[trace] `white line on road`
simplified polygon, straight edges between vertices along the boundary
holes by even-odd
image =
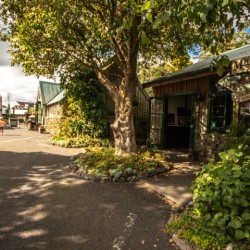
[[[36,137],[27,137],[15,139],[9,140],[0,141],[0,143],[3,142],[10,142],[20,140],[29,139],[33,139],[42,137],[43,136],[38,136]]]
[[[115,250],[121,250],[127,237],[129,236],[135,223],[135,218],[136,220],[137,215],[132,213],[129,213],[129,215],[127,217],[124,229],[122,235],[117,238],[114,240],[112,249]]]

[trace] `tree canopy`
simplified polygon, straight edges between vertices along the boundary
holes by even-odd
[[[138,60],[149,63],[155,60],[172,60],[195,45],[208,48],[215,52],[218,43],[223,43],[229,40],[237,29],[241,30],[246,26],[249,19],[249,0],[238,1],[222,0],[179,0],[175,1],[163,0],[78,0],[41,0],[37,1],[23,0],[2,0],[0,4],[0,13],[2,21],[5,25],[1,27],[1,38],[9,41],[13,64],[21,64],[24,71],[28,74],[44,75],[50,77],[58,75],[66,81],[75,73],[73,69],[85,65],[94,70],[99,80],[109,91],[115,103],[115,121],[112,127],[115,140],[116,154],[125,153],[129,154],[137,150],[134,131],[132,105],[135,88],[138,82],[137,75]],[[110,67],[114,68],[115,74],[110,75]]]

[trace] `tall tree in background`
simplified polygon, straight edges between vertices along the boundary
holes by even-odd
[[[197,44],[216,50],[216,44],[224,42],[232,36],[234,32],[233,28],[242,29],[246,22],[248,4],[248,0],[237,1],[219,0],[179,0],[175,1],[159,0],[65,0],[42,0],[38,1],[22,0],[2,0],[0,4],[2,21],[6,26],[1,29],[2,39],[9,40],[13,64],[21,64],[26,74],[35,74],[50,77],[58,75],[67,80],[67,76],[74,74],[70,69],[72,64],[76,65],[86,65],[94,70],[100,82],[107,88],[115,103],[115,120],[112,126],[115,142],[116,154],[137,152],[133,119],[133,98],[136,86],[138,82],[137,75],[137,66],[139,58],[145,62],[150,62],[156,58],[160,60],[167,61],[178,55],[178,51],[186,51]],[[114,68],[111,75],[109,68]]]
[[[171,73],[180,69],[187,66],[192,64],[190,57],[186,51],[183,51],[181,54],[179,50],[178,56],[176,55],[170,60],[169,61],[159,62],[157,63],[151,62],[151,64],[147,63],[149,65],[144,65],[146,64],[142,62],[142,64],[139,63],[138,68],[138,75],[140,82],[142,82],[149,81],[162,76],[166,74]]]
[[[226,42],[227,43],[219,44],[217,46],[217,52],[221,53],[231,50],[250,44],[250,33],[248,33],[244,31],[238,31],[240,32],[236,32],[231,38],[231,40]],[[212,54],[209,48],[207,48],[200,53],[200,58],[206,58],[211,56]]]

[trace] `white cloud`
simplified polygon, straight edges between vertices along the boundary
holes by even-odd
[[[42,80],[54,81],[53,80],[49,80],[45,78],[38,78],[35,76],[26,76],[22,71],[21,67],[15,66],[10,66],[10,57],[8,53],[7,54],[8,47],[7,43],[0,42],[0,95],[2,96],[4,105],[8,105],[8,94],[11,107],[12,106],[15,105],[17,101],[21,101],[34,102],[36,101],[38,86],[39,79]]]

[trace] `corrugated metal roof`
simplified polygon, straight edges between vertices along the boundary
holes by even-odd
[[[55,103],[57,103],[64,99],[65,95],[65,93],[63,89],[62,91],[58,93],[59,94],[55,96],[47,105],[51,105]]]
[[[43,81],[39,81],[39,85],[41,97],[42,103],[44,105],[48,104],[61,90],[60,87],[61,86],[57,83]]]
[[[143,87],[149,87],[155,83],[171,80],[182,77],[198,73],[206,72],[210,71],[210,66],[213,59],[217,57],[218,56],[212,56],[214,57],[207,58],[203,60],[181,69],[177,71],[163,76],[148,82],[142,83]],[[250,56],[250,45],[248,45],[220,54],[228,56],[229,60],[232,61],[246,57]]]

